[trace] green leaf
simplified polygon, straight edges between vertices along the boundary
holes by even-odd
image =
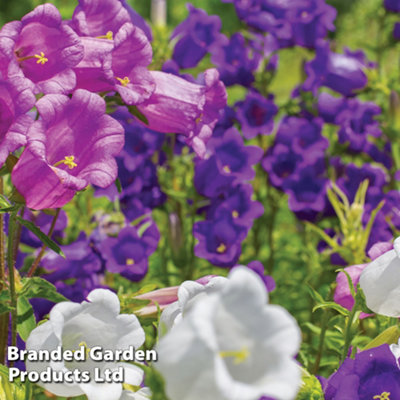
[[[357,308],[367,314],[374,314],[374,312],[368,308],[363,290],[361,288],[359,283],[358,282],[356,290],[355,303],[357,306]]]
[[[1,209],[6,208],[11,206],[11,205],[6,198],[6,197],[0,194],[0,207]]]
[[[121,313],[134,313],[148,305],[151,301],[151,300],[144,299],[130,298],[126,296],[121,296]]]
[[[26,396],[25,390],[23,386],[19,383],[19,379],[13,382],[9,382],[9,369],[5,366],[0,364],[0,400],[30,400],[30,398]]]
[[[309,292],[311,296],[316,303],[324,303],[325,301],[321,295],[314,289],[308,284],[307,284]]]
[[[39,277],[34,277],[30,278],[22,278],[22,288],[20,292],[20,296],[24,296],[28,299],[33,298],[44,298],[57,303],[63,301],[68,301],[62,294],[58,293],[56,287],[51,283]]]
[[[45,245],[64,258],[66,257],[58,245],[51,239],[38,228],[33,222],[22,219],[20,216],[17,216],[17,221],[22,225],[28,229],[38,237]]]
[[[142,122],[147,125],[149,125],[149,123],[147,117],[135,106],[127,106],[130,113],[140,120]]]
[[[156,370],[152,368],[146,368],[145,375],[145,383],[147,387],[151,390],[152,394],[151,400],[169,400],[165,392],[165,386],[164,379],[160,373]]]
[[[18,210],[20,208],[17,206],[9,206],[11,207],[0,208],[0,213],[10,213]]]
[[[2,303],[0,305],[0,315],[1,315],[8,312],[12,311],[13,308],[8,304]]]
[[[363,350],[367,350],[381,345],[384,344],[389,344],[398,343],[398,342],[400,335],[400,330],[398,326],[391,326],[383,332],[381,333],[365,346]]]
[[[306,375],[308,376],[303,376],[303,384],[297,396],[296,400],[323,400],[324,398],[323,390],[319,381],[315,376],[311,375]]]
[[[338,312],[344,316],[348,316],[349,315],[349,311],[345,308],[334,302],[325,302],[315,306],[312,311],[314,312],[315,311],[318,309],[325,308],[332,309]]]
[[[119,195],[122,191],[122,188],[121,183],[119,178],[118,177],[115,181],[115,184],[117,188]]]
[[[25,341],[28,339],[30,333],[36,326],[36,320],[34,314],[33,309],[29,302],[27,298],[20,296],[17,301],[17,330],[22,339]]]

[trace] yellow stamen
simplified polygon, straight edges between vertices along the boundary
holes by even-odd
[[[232,212],[232,216],[233,218],[237,218],[239,216],[239,212],[235,210],[233,211]]]
[[[134,260],[135,259],[129,258],[126,260],[126,265],[133,265],[135,263]]]
[[[46,58],[44,53],[42,52],[40,52],[40,55],[36,54],[32,57],[37,58],[37,64],[40,64],[44,65],[47,61],[48,63],[48,58]]]
[[[223,171],[227,173],[231,173],[231,170],[229,166],[227,165],[226,164],[223,168]]]
[[[241,350],[233,351],[223,351],[219,352],[219,354],[222,358],[233,357],[234,357],[233,364],[236,365],[243,363],[248,358],[250,354],[249,350],[245,347],[244,346]]]
[[[216,251],[221,254],[225,252],[226,250],[227,249],[225,244],[223,243],[222,243],[217,247]]]
[[[68,166],[70,170],[71,169],[74,169],[72,168],[77,167],[77,163],[74,162],[75,157],[72,155],[70,156],[64,156],[66,157],[62,160],[54,164],[55,167],[60,166],[58,165],[64,164]]]
[[[130,83],[130,79],[127,77],[125,77],[122,79],[118,77],[114,77],[121,83],[121,85],[125,87]]]
[[[390,400],[389,395],[390,397],[390,392],[384,392],[380,395],[376,395],[372,398],[375,400]]]
[[[104,39],[113,40],[113,33],[112,31],[108,31],[106,34],[106,35],[97,36],[96,38]]]
[[[90,348],[87,346],[86,342],[83,341],[78,344],[79,349],[78,349],[79,351],[82,346],[86,349],[85,350],[86,356],[88,356],[90,352]],[[77,350],[72,351],[75,353]]]

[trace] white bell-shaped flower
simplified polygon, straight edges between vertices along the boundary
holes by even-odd
[[[136,349],[143,344],[145,337],[144,331],[135,315],[120,314],[120,304],[117,295],[109,290],[101,289],[95,289],[88,295],[87,300],[81,303],[67,302],[58,303],[51,311],[49,320],[36,328],[31,333],[26,343],[26,350],[46,350],[50,352],[62,346],[63,351],[68,350],[76,351],[84,345],[88,350],[99,345],[104,351],[129,350],[131,345]],[[43,372],[50,368],[55,371],[59,371],[65,374],[68,371],[88,371],[91,377],[90,382],[84,382],[79,377],[72,383],[44,383],[39,381],[38,384],[57,396],[71,397],[86,394],[89,400],[119,400],[122,394],[122,383],[112,382],[99,383],[94,380],[96,368],[100,373],[106,369],[113,370],[123,369],[125,382],[132,385],[139,385],[143,377],[143,372],[140,368],[122,361],[95,361],[90,357],[86,357],[86,361],[52,361],[48,362],[26,361],[27,371]]]
[[[400,317],[400,237],[394,241],[394,249],[386,252],[368,264],[361,274],[359,282],[365,296],[367,306],[375,313],[391,317]]]
[[[300,329],[292,316],[280,306],[267,304],[267,295],[264,284],[257,274],[245,267],[237,267],[231,271],[227,280],[219,289],[205,296],[198,295],[192,298],[190,307],[187,307],[181,319],[157,344],[158,360],[154,365],[161,373],[165,379],[167,396],[172,400],[257,400],[263,396],[268,396],[281,400],[294,400],[301,381],[301,371],[294,358],[299,349],[301,337]]]

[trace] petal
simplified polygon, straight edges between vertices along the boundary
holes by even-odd
[[[140,386],[141,382],[142,384],[144,374],[143,370],[135,365],[130,364],[126,363],[118,363],[118,366],[123,366],[124,368],[124,372],[125,378],[124,382],[130,385],[136,386]]]
[[[400,317],[400,260],[397,255],[395,250],[390,250],[367,265],[360,277],[360,285],[365,295],[367,306],[373,311],[379,314],[394,317]]]

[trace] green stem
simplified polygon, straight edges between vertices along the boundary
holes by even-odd
[[[321,324],[321,330],[319,338],[319,342],[317,354],[315,362],[311,372],[314,376],[318,372],[322,356],[324,345],[325,338],[328,325],[329,317],[329,311],[325,310],[324,311]]]
[[[10,214],[8,230],[7,256],[7,260],[9,279],[9,284],[11,304],[12,309],[11,314],[11,346],[16,346],[17,324],[17,299],[15,287],[15,268],[14,249],[13,244],[15,236],[16,226],[16,217],[17,213],[14,212]],[[10,361],[10,368],[14,364]]]
[[[20,243],[22,231],[22,225],[19,223],[18,222],[16,232],[15,239],[13,242],[13,255],[15,261],[17,258],[19,245]],[[23,218],[25,207],[22,207],[20,213],[21,218]]]
[[[4,215],[2,212],[0,215],[0,292],[4,289],[5,283],[5,245],[4,222]],[[0,316],[0,363],[3,364],[5,363],[5,359],[7,343],[8,333],[8,321],[9,317],[8,313],[5,313]],[[3,179],[4,178],[0,177],[0,194],[3,194]]]
[[[37,268],[41,259],[43,256],[47,247],[44,243],[39,253],[28,272],[27,276],[29,277],[33,276],[33,275]],[[57,220],[58,217],[61,209],[59,207],[56,211],[56,213],[53,218],[51,226],[48,233],[48,237],[51,239]]]
[[[342,356],[341,361],[343,362],[346,358],[351,342],[351,329],[353,324],[353,320],[356,313],[356,308],[357,310],[356,304],[355,304],[352,309],[348,318],[345,329],[345,337],[344,335],[345,340],[343,348]]]
[[[268,274],[272,274],[274,268],[275,258],[275,247],[273,235],[274,230],[275,226],[276,218],[279,207],[277,205],[275,200],[271,194],[271,189],[269,185],[267,187],[267,200],[271,207],[270,212],[268,216],[267,227],[267,241],[270,252],[267,262],[267,268]]]

